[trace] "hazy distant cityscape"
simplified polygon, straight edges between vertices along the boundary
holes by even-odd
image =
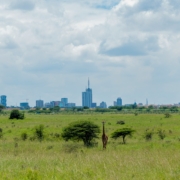
[[[69,102],[67,97],[60,98],[62,99],[60,100],[52,101],[48,102],[44,102],[44,100],[40,99],[35,101],[35,105],[32,107],[30,106],[28,102],[20,102],[19,106],[8,106],[7,103],[7,96],[5,95],[1,95],[0,98],[0,104],[7,108],[18,108],[22,109],[39,108],[53,108],[57,106],[61,108],[75,108],[75,107],[79,108],[83,107],[92,108],[108,108],[108,107],[105,101],[102,101],[99,105],[95,102],[93,102],[93,93],[91,88],[90,87],[90,81],[88,78],[88,89],[87,87],[83,93],[82,91],[82,105],[77,107],[75,102]],[[133,105],[140,106],[148,106],[148,99],[146,99],[146,103],[145,104],[141,103],[138,103],[134,102],[130,104],[125,104],[123,105],[121,96],[120,98],[119,96],[114,102],[113,100],[113,105],[109,105],[112,106],[129,106]],[[172,106],[180,106],[180,103],[176,104],[164,104],[160,105],[150,104],[152,106],[156,107],[167,106],[171,107]]]

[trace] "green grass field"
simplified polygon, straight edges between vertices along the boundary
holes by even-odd
[[[13,179],[18,180],[48,180],[52,179],[57,180],[83,180],[87,179],[102,180],[128,180],[132,179],[141,180],[173,180],[180,179],[180,114],[174,114],[169,118],[165,118],[163,114],[141,114],[137,116],[133,114],[126,114],[94,113],[92,114],[68,114],[46,115],[40,115],[26,114],[25,120],[9,120],[7,116],[0,116],[0,127],[4,131],[0,140],[0,179],[5,180]],[[109,137],[107,149],[103,151],[102,147],[101,138],[97,139],[97,146],[89,148],[84,147],[82,142],[66,142],[56,135],[60,135],[63,127],[67,126],[71,121],[86,120],[94,122],[102,128],[102,121],[106,121],[106,132]],[[123,145],[121,139],[114,140],[110,138],[111,133],[116,130],[124,127],[130,127],[136,131],[132,137],[126,137],[127,144]],[[44,125],[45,138],[41,143],[37,140],[32,140],[35,126]],[[161,140],[156,132],[161,129],[165,134],[165,138]],[[152,139],[147,141],[144,135],[148,132],[153,132]],[[21,138],[21,133],[28,133],[28,138],[25,142]],[[123,120],[125,125],[115,124],[119,120]]]

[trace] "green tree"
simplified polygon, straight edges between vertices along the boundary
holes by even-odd
[[[9,119],[24,119],[25,118],[24,113],[22,113],[18,110],[16,109],[11,111]]]
[[[95,124],[91,122],[87,121],[79,121],[72,123],[67,126],[67,127],[63,129],[62,136],[64,140],[69,141],[67,140],[78,141],[83,141],[84,145],[86,146],[90,146],[95,138],[98,138],[98,134],[100,133],[100,127]]]
[[[125,138],[127,135],[131,136],[134,131],[135,133],[135,130],[133,130],[130,128],[121,128],[123,129],[118,129],[112,133],[111,138],[116,139],[120,137],[122,137],[124,145],[126,143]]]
[[[59,112],[60,111],[60,107],[58,106],[56,106],[53,108],[54,112]]]
[[[2,111],[5,107],[2,105],[0,105],[0,112],[2,112]]]

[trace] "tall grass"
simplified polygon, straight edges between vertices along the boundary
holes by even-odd
[[[180,176],[180,155],[179,151],[180,147],[180,118],[179,114],[173,115],[169,118],[164,118],[164,115],[141,115],[136,116],[127,114],[115,114],[105,113],[103,114],[84,114],[76,115],[72,114],[48,115],[26,115],[26,120],[9,120],[7,116],[0,116],[0,126],[3,130],[3,136],[0,140],[0,179],[12,179],[17,180],[21,179],[25,180],[27,179],[36,180],[40,179],[45,180],[54,179],[61,180],[83,180],[87,179],[102,180],[128,180],[132,179],[143,180],[151,180],[155,179],[160,180],[178,179]],[[91,148],[85,148],[82,142],[65,142],[58,136],[62,133],[62,128],[71,122],[77,120],[89,120],[101,126],[104,119],[106,122],[106,132],[109,137],[114,130],[124,127],[130,127],[136,130],[136,133],[130,138],[127,137],[127,144],[123,145],[121,139],[117,140],[109,139],[108,145],[106,150],[102,150],[102,146],[101,139],[97,140],[98,146]],[[44,139],[40,142],[35,139],[30,141],[29,137],[34,136],[35,128],[41,124],[44,124]],[[151,141],[145,141],[144,132],[148,129],[156,132],[160,129],[167,134],[163,139],[159,138],[158,133],[154,133]],[[25,142],[22,140],[21,135],[26,132],[28,137]],[[124,121],[125,125],[115,124],[120,120]],[[54,134],[58,134],[57,138]]]

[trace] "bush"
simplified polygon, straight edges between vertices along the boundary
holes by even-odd
[[[122,125],[126,123],[122,120],[119,120],[119,122],[118,120],[116,124],[119,124]]]
[[[63,139],[67,141],[69,140],[78,141],[83,141],[85,146],[90,146],[95,138],[98,138],[98,133],[100,133],[100,131],[99,126],[91,122],[87,121],[80,121],[72,123],[70,125],[63,129],[62,136]]]
[[[4,129],[0,128],[0,138],[4,137],[3,136],[3,130]]]
[[[42,141],[44,138],[44,125],[40,124],[42,125],[40,125],[35,128],[35,132],[34,133],[36,138],[40,141]]]
[[[157,133],[158,135],[161,140],[163,140],[166,136],[165,131],[160,129],[157,131]]]
[[[136,112],[133,114],[136,116],[139,114]]]
[[[22,113],[18,110],[12,110],[10,114],[9,120],[10,119],[24,119],[25,117],[24,118],[24,113]]]
[[[26,132],[24,132],[21,134],[21,138],[24,142],[28,137],[28,136]]]
[[[154,133],[153,131],[146,130],[145,135],[144,136],[147,141],[150,141],[151,140]]]
[[[165,113],[165,118],[170,118],[171,116],[171,114],[169,113]]]

